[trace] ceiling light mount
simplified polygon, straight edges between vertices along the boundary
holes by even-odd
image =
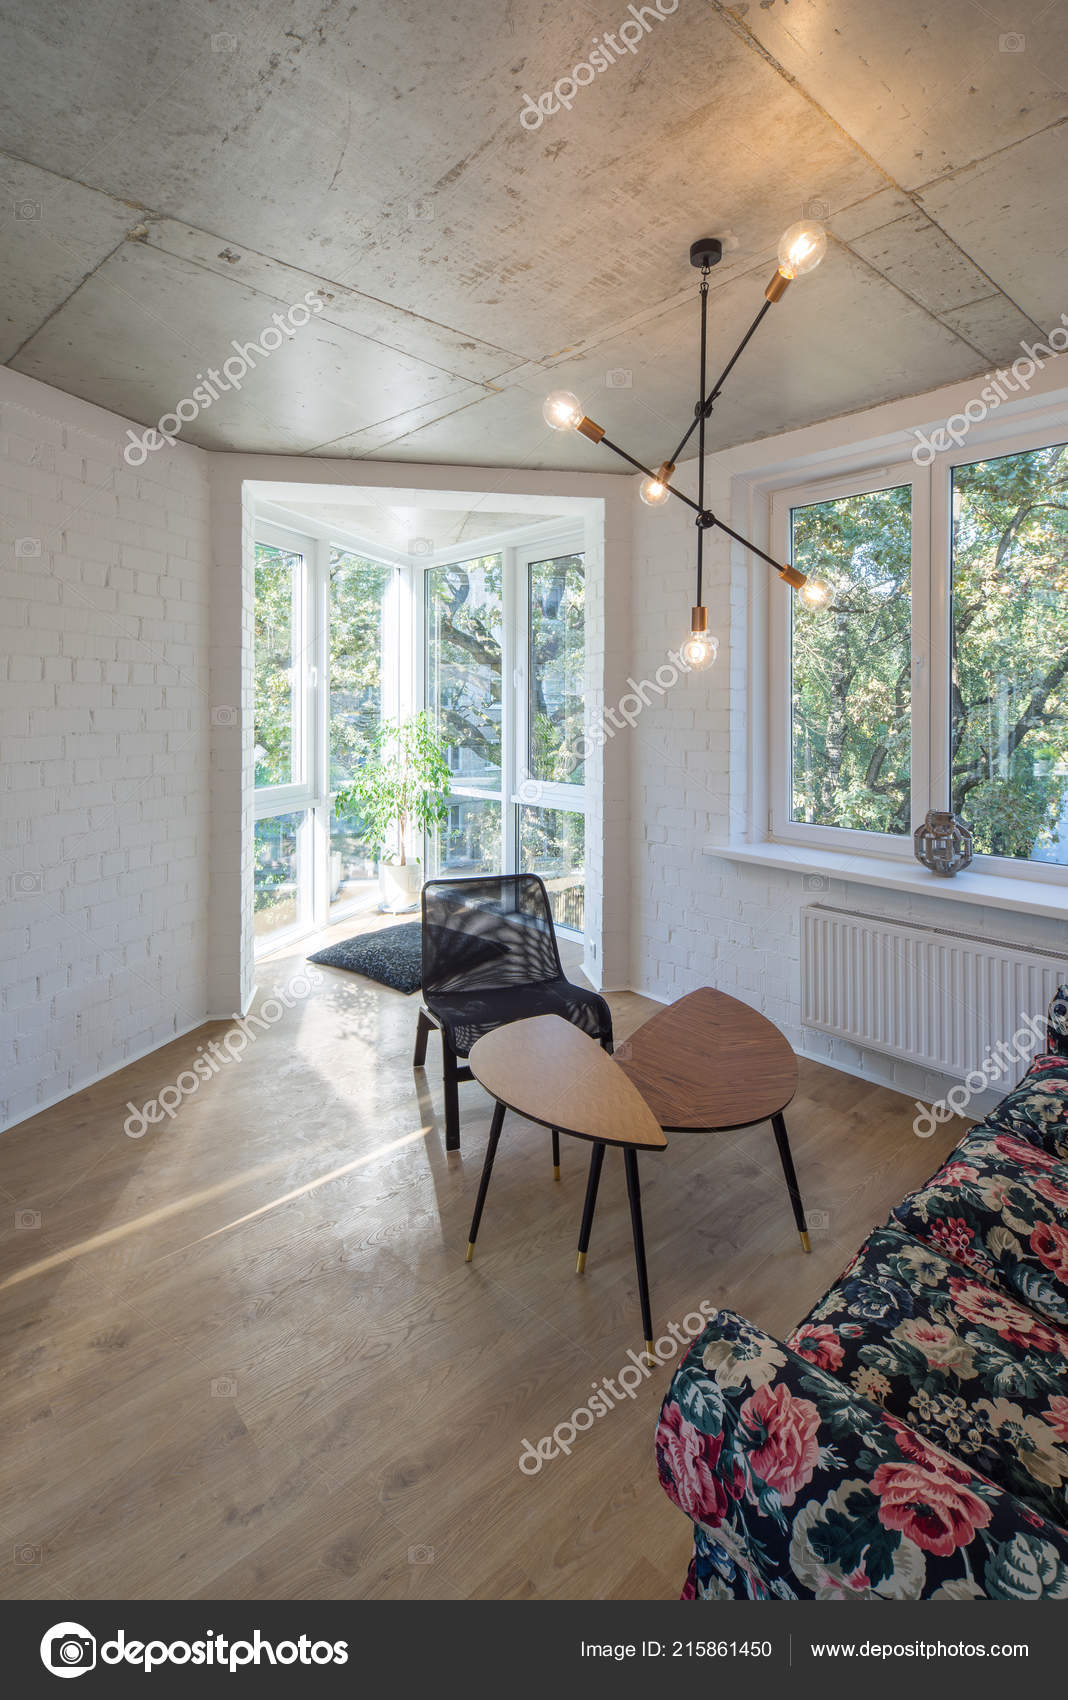
[[[723,244],[721,239],[713,237],[703,237],[694,242],[690,249],[690,264],[696,269],[706,271],[720,262],[723,251]]]
[[[718,237],[701,237],[690,246],[690,264],[700,271],[700,338],[698,399],[691,422],[673,453],[654,471],[610,439],[602,426],[585,416],[579,399],[567,391],[554,391],[545,401],[542,414],[554,430],[576,430],[591,441],[603,445],[644,475],[639,491],[642,502],[651,507],[665,506],[672,494],[694,512],[696,532],[696,600],[692,611],[690,636],[684,649],[693,665],[703,665],[715,658],[717,642],[707,631],[707,611],[703,602],[703,549],[705,532],[715,527],[769,565],[790,588],[801,590],[806,584],[806,574],[791,564],[782,564],[717,517],[705,504],[705,427],[723,385],[772,305],[782,298],[790,282],[817,267],[827,248],[827,235],[820,224],[807,219],[790,227],[779,241],[777,269],[765,292],[765,301],[711,390],[707,386],[708,271],[722,259],[723,243]],[[670,482],[682,452],[695,430],[698,434],[696,502]],[[834,600],[831,586],[815,580],[805,605],[812,611],[824,610]]]

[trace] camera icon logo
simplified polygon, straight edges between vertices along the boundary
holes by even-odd
[[[40,1229],[42,1220],[41,1212],[31,1209],[20,1208],[15,1211],[15,1226],[17,1231],[36,1231]]]
[[[40,558],[42,551],[40,538],[20,538],[15,540],[15,553],[17,558]]]
[[[1026,51],[1026,38],[1022,33],[1011,32],[999,36],[999,51],[1003,53],[1011,53],[1018,54]]]
[[[24,200],[18,200],[13,203],[13,212],[16,219],[30,221],[40,219],[42,211],[42,204],[36,201]]]
[[[52,1627],[43,1636],[40,1647],[41,1659],[47,1669],[60,1678],[68,1679],[82,1675],[96,1666],[96,1639],[83,1625],[72,1622],[63,1622]]]
[[[213,34],[210,39],[211,51],[215,53],[228,53],[236,51],[237,45],[237,37],[230,32],[218,32]]]
[[[237,725],[239,720],[237,708],[231,705],[217,705],[211,709],[210,721],[213,726],[220,727],[233,727]]]
[[[408,1553],[408,1561],[410,1565],[421,1565],[434,1563],[434,1548],[424,1545],[409,1546]]]
[[[620,368],[608,369],[605,375],[605,387],[612,389],[624,389],[631,388],[633,376],[632,369]]]
[[[819,221],[826,221],[830,215],[829,203],[820,198],[813,198],[802,203],[802,214],[804,218]]]
[[[826,893],[829,887],[829,881],[827,876],[821,873],[812,872],[802,875],[801,887],[804,892],[817,894]]]
[[[432,539],[424,537],[415,537],[408,540],[407,551],[410,556],[430,556],[434,551],[434,543]]]

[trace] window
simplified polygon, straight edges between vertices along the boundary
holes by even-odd
[[[366,755],[382,718],[397,714],[397,568],[371,560],[325,537],[305,536],[260,524],[255,549],[254,668],[255,765],[254,930],[259,947],[268,948],[377,900],[377,870],[358,817],[334,813],[331,798],[348,782]]]
[[[791,508],[792,561],[804,571],[823,578],[834,587],[834,605],[825,611],[810,611],[800,599],[792,599],[791,821],[901,835],[911,830],[911,624],[912,490],[908,484]]]
[[[952,806],[974,829],[976,850],[987,855],[1068,866],[1068,457],[1065,445],[956,466],[952,472],[952,582],[950,728]]]
[[[550,551],[545,544],[507,548],[495,554],[426,568],[424,575],[424,702],[446,746],[453,777],[448,816],[428,847],[429,873],[459,875],[514,869],[537,872],[545,879],[558,926],[581,934],[583,923],[585,804],[582,731],[585,689],[585,558],[578,539],[561,539]]]
[[[769,835],[789,841],[911,856],[911,832],[929,809],[952,809],[968,823],[988,871],[1013,874],[1044,863],[1046,878],[1068,869],[1068,446],[1032,441],[991,445],[997,452],[937,456],[930,467],[883,468],[881,474],[781,492],[771,502],[774,545],[805,572],[828,580],[834,599],[822,613],[773,591],[770,624],[771,739]]]

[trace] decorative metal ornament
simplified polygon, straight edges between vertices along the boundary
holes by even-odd
[[[914,831],[914,851],[917,860],[935,874],[944,877],[952,877],[971,863],[973,854],[973,832],[961,819],[949,811],[929,810],[923,823]]]

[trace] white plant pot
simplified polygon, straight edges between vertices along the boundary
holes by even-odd
[[[409,860],[405,864],[382,862],[379,869],[380,909],[394,914],[418,907],[422,884],[422,866],[420,860]]]

